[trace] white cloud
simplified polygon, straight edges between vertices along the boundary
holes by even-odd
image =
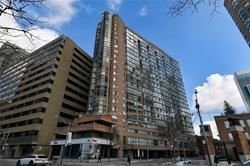
[[[239,109],[243,107],[244,105],[237,88],[234,80],[234,76],[232,75],[221,75],[217,73],[211,75],[206,79],[207,81],[200,86],[196,87],[196,88],[198,92],[198,99],[200,106],[200,110],[206,112],[219,111],[223,112],[223,104],[224,100],[226,100],[234,107]],[[193,107],[194,109],[195,102],[195,98],[193,95]]]
[[[48,8],[46,12],[47,12],[47,15],[45,16],[40,16],[39,19],[47,24],[52,26],[59,27],[66,23],[70,22],[73,16],[76,14],[77,10],[76,6],[74,5],[80,0],[48,0],[46,1],[45,1],[44,5]]]
[[[124,0],[107,0],[107,5],[108,3],[109,8],[115,11],[119,11],[121,5],[123,1]]]
[[[147,8],[145,6],[141,8],[139,12],[139,15],[142,16],[147,16],[148,14]]]
[[[14,36],[4,35],[6,36],[1,36],[1,41],[8,41],[21,47],[30,51],[34,50],[40,47],[50,41],[54,39],[58,36],[58,33],[50,29],[36,27],[34,26],[29,28],[33,29],[35,30],[30,31],[31,33],[39,39],[34,38],[34,39],[31,43],[29,40],[22,32],[18,32],[14,31],[13,32],[9,31],[9,35],[10,34]],[[0,26],[12,27],[13,28],[21,29],[20,25],[11,17],[10,16],[2,15],[0,18]]]
[[[82,9],[88,14],[92,14],[95,9],[95,8],[90,5],[83,3],[80,4],[80,9]]]
[[[206,124],[210,125],[212,131],[213,137],[214,138],[219,139],[218,134],[218,132],[216,124],[214,120],[210,121],[206,121],[202,124],[206,125]],[[194,124],[194,130],[196,135],[200,135],[200,129],[199,124]]]

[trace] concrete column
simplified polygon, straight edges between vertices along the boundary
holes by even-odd
[[[14,156],[12,157],[17,158],[23,157],[22,156],[22,150],[21,146],[16,146]]]
[[[3,151],[1,151],[1,153],[2,157],[7,158],[11,158],[12,157],[11,154],[13,149],[14,151],[14,148],[10,146],[9,146]]]
[[[123,147],[120,147],[118,150],[118,158],[121,159],[123,158],[123,149],[124,151]]]
[[[44,155],[49,154],[49,146],[44,145],[46,146],[40,145],[38,145],[34,147],[33,152],[35,154],[46,154]]]
[[[52,152],[53,146],[50,146],[49,148],[48,159],[52,159]]]

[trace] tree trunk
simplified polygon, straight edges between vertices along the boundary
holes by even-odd
[[[176,161],[175,154],[175,140],[173,138],[173,151],[174,157],[173,155],[174,159],[174,163]]]

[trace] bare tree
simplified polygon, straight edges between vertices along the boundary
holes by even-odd
[[[14,19],[20,26],[16,27],[6,26],[0,25],[0,44],[6,42],[5,38],[6,36],[15,37],[19,37],[23,35],[27,37],[30,41],[31,42],[35,39],[40,39],[31,32],[37,28],[41,22],[34,16],[31,13],[27,12],[31,10],[31,9],[44,7],[43,2],[47,0],[0,0],[0,17],[4,16],[8,16]]]
[[[172,16],[177,16],[182,15],[185,11],[190,10],[192,14],[193,13],[198,12],[200,5],[206,3],[212,8],[212,13],[218,12],[218,10],[217,10],[220,5],[221,2],[223,2],[223,0],[172,0],[169,7],[168,14]]]
[[[169,144],[170,143],[172,151],[172,156],[175,162],[176,158],[176,152],[175,154],[176,148],[176,142],[180,141],[181,138],[180,135],[183,134],[184,130],[184,127],[182,121],[182,116],[178,110],[173,117],[168,117],[165,121],[165,126],[160,127],[160,132],[161,130],[163,140],[168,140]]]
[[[113,125],[111,126],[110,127],[110,132],[108,133],[102,133],[102,137],[103,136],[107,139],[109,140],[109,146],[107,156],[109,161],[111,157],[111,152],[112,148],[116,146],[121,144],[121,143],[118,132],[118,126],[114,125]]]

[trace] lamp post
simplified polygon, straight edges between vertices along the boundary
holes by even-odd
[[[60,163],[59,161],[60,165],[62,165],[64,154],[65,156],[66,149],[70,139],[71,142],[72,133],[70,133],[70,129],[71,125],[72,122],[71,121],[68,125],[68,127],[66,135],[65,144],[62,148],[62,150],[60,154]]]
[[[200,106],[198,102],[198,98],[197,96],[198,92],[195,88],[195,93],[194,91],[195,95],[195,100],[196,104],[195,107],[197,110],[199,117],[201,125],[201,127],[203,134],[204,139],[206,146],[207,152],[207,156],[209,161],[209,165],[212,166],[211,158],[210,157],[209,153],[208,140],[206,135],[205,137],[205,131],[202,118],[200,112]]]
[[[67,129],[65,143],[62,147],[60,154],[59,162],[57,162],[57,166],[58,164],[62,165],[63,161],[63,157],[64,157],[67,146],[71,141],[72,133],[71,134],[70,129],[74,119],[75,118],[79,115],[77,114],[75,114],[74,118],[69,122],[65,121],[64,118],[61,117],[62,121],[66,124],[68,124]],[[60,116],[56,115],[55,114],[55,118],[57,118]]]

